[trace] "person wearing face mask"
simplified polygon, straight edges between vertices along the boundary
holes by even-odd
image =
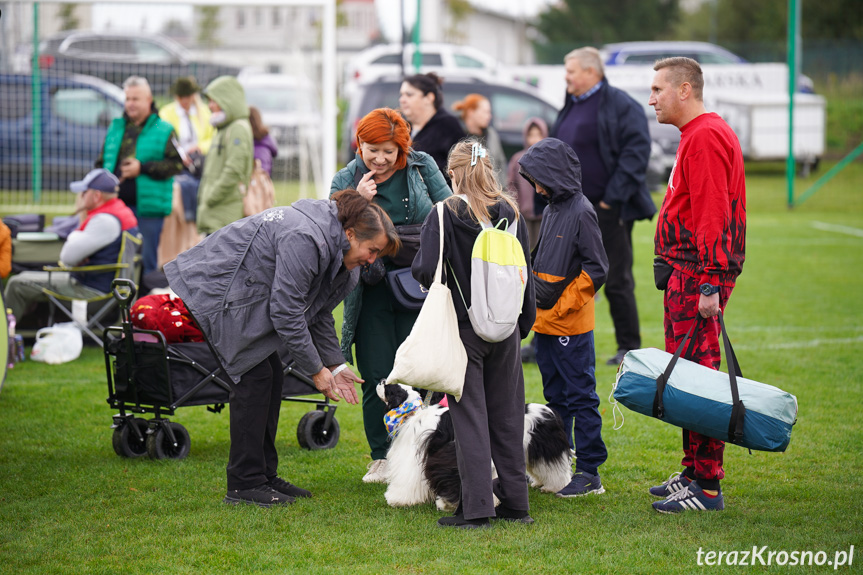
[[[501,188],[506,189],[506,173],[507,161],[498,132],[492,125],[492,111],[490,102],[486,97],[480,94],[473,93],[467,95],[464,99],[454,104],[453,109],[461,114],[461,120],[469,136],[475,136],[478,140],[488,151],[493,167],[495,178]]]
[[[183,166],[180,155],[173,142],[174,130],[170,124],[161,119],[155,106],[148,81],[143,77],[131,76],[123,84],[125,99],[123,116],[112,121],[108,129],[103,148],[93,167],[106,169],[119,178],[119,197],[136,215],[143,240],[142,253],[144,275],[157,268],[157,256],[160,237],[165,217],[172,212],[173,177],[181,172]]]
[[[211,113],[210,122],[217,130],[206,158],[199,188],[197,222],[198,232],[208,235],[228,224],[244,217],[241,186],[249,185],[253,166],[253,136],[249,118],[249,109],[242,86],[234,77],[222,76],[210,82],[204,92]]]
[[[415,150],[428,153],[435,161],[439,169],[449,185],[449,177],[446,169],[448,154],[453,145],[466,136],[464,129],[456,118],[445,110],[441,87],[443,80],[433,73],[407,76],[400,86],[399,103],[400,110],[411,126],[412,145]]]
[[[360,267],[397,250],[400,244],[393,225],[385,211],[352,189],[333,194],[332,200],[301,199],[288,207],[276,207],[224,226],[164,266],[170,285],[193,316],[232,384],[230,394],[230,447],[225,504],[247,503],[265,507],[292,503],[297,497],[311,497],[311,493],[278,477],[278,456],[275,444],[283,385],[283,362],[292,362],[297,371],[311,376],[317,389],[332,401],[359,402],[354,384],[363,381],[343,362],[332,314],[333,310],[359,281]]]
[[[435,162],[428,154],[411,150],[410,128],[405,120],[397,111],[387,108],[372,110],[359,123],[357,129],[358,150],[356,158],[334,176],[330,193],[346,188],[356,188],[362,196],[384,209],[396,226],[422,223],[434,204],[450,196],[451,192]],[[383,258],[381,263],[364,270],[359,284],[345,301],[342,346],[344,357],[353,364],[352,345],[356,344],[357,365],[365,381],[362,388],[364,428],[371,452],[372,461],[363,481],[369,483],[383,483],[386,479],[386,461],[388,434],[382,419],[388,409],[376,396],[375,387],[380,380],[387,377],[392,369],[397,349],[409,334],[417,318],[418,311],[402,311],[396,308],[393,297],[384,278],[386,272],[397,267],[390,258]],[[399,261],[407,254],[398,252]]]

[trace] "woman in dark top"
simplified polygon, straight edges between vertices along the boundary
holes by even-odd
[[[405,78],[400,88],[399,106],[402,113],[411,125],[413,146],[415,150],[428,153],[434,160],[449,183],[446,169],[447,157],[452,146],[466,135],[459,121],[443,108],[442,79],[433,73],[415,75]]]

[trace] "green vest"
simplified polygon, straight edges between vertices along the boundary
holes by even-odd
[[[142,173],[136,178],[137,206],[136,210],[139,217],[164,217],[171,214],[173,179],[157,180]],[[145,123],[136,143],[135,158],[143,164],[147,162],[163,160],[165,148],[173,132],[173,127],[155,114],[151,114]],[[123,117],[112,121],[106,136],[103,155],[103,167],[114,173],[127,122]]]

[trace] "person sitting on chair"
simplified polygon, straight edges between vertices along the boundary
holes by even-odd
[[[107,170],[99,168],[89,172],[83,180],[71,183],[70,190],[78,195],[76,199],[76,213],[83,213],[83,223],[69,235],[60,253],[60,263],[64,266],[111,264],[117,263],[122,241],[122,231],[138,234],[138,222],[132,211],[118,197],[119,179]],[[53,291],[75,299],[85,300],[110,292],[115,270],[94,273],[27,271],[10,278],[5,291],[6,304],[19,320],[38,302],[49,301],[42,289],[49,287]]]

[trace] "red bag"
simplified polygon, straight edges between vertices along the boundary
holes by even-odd
[[[154,330],[162,332],[165,337],[167,343],[196,342],[204,341],[203,334],[189,313],[181,298],[167,294],[145,296],[137,300],[130,312],[132,325],[140,329]]]

